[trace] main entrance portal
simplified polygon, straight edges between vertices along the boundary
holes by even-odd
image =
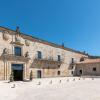
[[[12,68],[14,79],[14,81],[22,81],[23,79],[23,64],[12,64]]]

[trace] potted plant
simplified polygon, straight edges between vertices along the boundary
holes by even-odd
[[[10,82],[13,82],[14,81],[13,70],[10,75]]]

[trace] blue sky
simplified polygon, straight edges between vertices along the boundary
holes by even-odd
[[[18,26],[20,27],[21,32],[35,36],[58,44],[62,44],[62,42],[64,42],[66,47],[72,48],[77,50],[84,51],[88,52],[89,54],[96,55],[100,55],[100,10],[100,0],[0,0],[0,26],[4,26],[9,28],[14,29]]]

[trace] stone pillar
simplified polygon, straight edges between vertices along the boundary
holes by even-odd
[[[26,62],[23,66],[23,78],[24,80],[29,78],[29,71],[28,64]]]
[[[26,64],[23,64],[23,80],[27,79],[26,78]]]

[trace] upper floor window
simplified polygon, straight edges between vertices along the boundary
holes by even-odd
[[[41,59],[42,58],[42,54],[41,51],[38,51],[38,58]]]
[[[21,47],[14,47],[14,54],[17,56],[21,56]]]
[[[58,68],[60,68],[60,65],[58,65]]]
[[[61,61],[61,57],[62,56],[58,55],[58,61]]]
[[[80,57],[80,62],[84,61],[84,57],[82,57],[81,59]]]
[[[71,68],[73,69],[74,67],[72,64]]]
[[[72,58],[71,63],[74,63],[74,58]]]

